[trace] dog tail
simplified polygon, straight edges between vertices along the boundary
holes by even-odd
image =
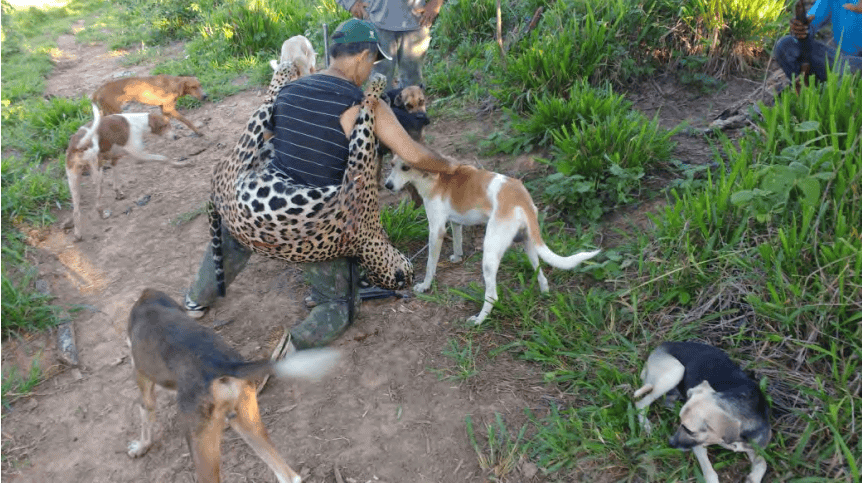
[[[582,252],[566,257],[559,256],[553,252],[545,245],[536,244],[536,251],[540,258],[549,264],[557,268],[564,269],[572,269],[579,265],[583,261],[593,258],[601,252],[601,250]]]
[[[222,219],[216,208],[214,203],[209,202],[208,207],[208,212],[210,224],[210,230],[213,262],[214,266],[214,273],[217,285],[218,295],[223,298],[226,294],[226,290],[222,243]]]
[[[298,351],[288,355],[273,365],[272,370],[273,375],[280,378],[297,378],[313,380],[317,380],[327,373],[336,363],[340,357],[340,351],[329,348],[321,348],[319,349],[310,349]]]
[[[79,141],[77,148],[82,149],[90,143],[94,136],[97,132],[100,124],[101,115],[100,110],[95,103],[91,103],[92,105],[94,116],[92,127],[88,133]]]

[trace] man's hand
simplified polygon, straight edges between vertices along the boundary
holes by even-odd
[[[849,3],[843,4],[843,8],[852,12],[854,12],[862,14],[862,0],[861,0],[855,4]]]
[[[365,9],[368,5],[360,0],[357,0],[350,9],[349,11],[355,18],[364,20],[368,20],[368,15]]]
[[[791,35],[800,40],[803,40],[808,37],[809,27],[810,23],[813,21],[814,17],[813,15],[807,17],[807,22],[802,22],[794,18],[790,21],[790,29]]]
[[[421,10],[421,15],[419,22],[422,27],[430,27],[433,23],[438,15],[443,2],[443,0],[429,0],[425,5],[424,9],[418,9]]]

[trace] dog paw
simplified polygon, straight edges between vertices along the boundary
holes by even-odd
[[[421,283],[414,285],[413,291],[416,292],[421,293],[426,291],[430,288],[430,284]]]
[[[472,316],[467,319],[467,322],[477,326],[481,324],[483,322],[484,318],[483,318],[478,315],[474,315],[476,316]]]
[[[462,260],[462,256],[457,256],[453,254],[449,258],[450,262],[455,263],[460,263]]]
[[[136,458],[142,456],[146,453],[149,448],[149,445],[144,444],[137,440],[131,441],[128,445],[128,455],[132,458]]]

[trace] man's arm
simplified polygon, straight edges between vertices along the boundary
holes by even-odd
[[[355,18],[362,19],[367,19],[368,15],[366,11],[368,4],[360,0],[336,0],[338,4],[351,13]]]
[[[419,22],[422,27],[430,27],[433,23],[438,15],[444,0],[428,0],[425,5],[424,10],[420,18]]]
[[[439,154],[412,139],[399,122],[388,104],[384,102],[377,102],[375,109],[375,133],[384,144],[411,166],[424,171],[444,173],[453,173],[457,166]]]

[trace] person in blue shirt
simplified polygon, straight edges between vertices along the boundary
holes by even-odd
[[[847,0],[817,0],[808,12],[808,24],[793,18],[790,23],[790,35],[781,38],[776,44],[774,51],[774,57],[789,79],[801,74],[801,48],[798,40],[803,40],[810,36],[811,72],[819,81],[826,81],[827,64],[832,66],[838,56],[837,70],[842,73],[862,70],[862,0],[855,0],[857,3],[847,3]],[[813,35],[831,20],[833,37],[836,48],[814,39]]]

